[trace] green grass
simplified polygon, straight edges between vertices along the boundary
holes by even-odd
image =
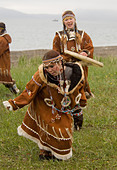
[[[95,95],[95,98],[88,100],[88,105],[86,109],[84,109],[84,122],[82,130],[74,133],[73,152],[72,158],[66,161],[40,161],[38,160],[39,150],[37,145],[31,141],[22,137],[18,136],[17,131],[17,127],[21,124],[26,112],[27,106],[21,109],[14,112],[10,112],[6,110],[3,106],[2,102],[11,98],[15,98],[16,95],[11,94],[9,90],[5,88],[1,83],[0,88],[0,170],[12,169],[10,170],[20,169],[33,170],[31,169],[48,170],[54,169],[63,170],[116,170],[117,168],[117,104],[117,58],[112,58],[108,57],[106,58],[97,58],[104,63],[104,67],[102,68],[90,66],[89,69],[89,81],[92,91]],[[17,67],[12,67],[11,72],[12,76],[16,81],[17,85],[21,91],[25,88],[26,83],[31,79],[32,75],[36,72],[41,61],[39,58],[35,58],[28,60],[24,57],[21,57],[19,63]]]

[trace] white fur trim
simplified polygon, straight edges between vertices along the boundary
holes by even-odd
[[[66,95],[72,94],[78,86],[80,83],[84,78],[84,72],[82,67],[80,63],[76,62],[74,63],[76,64],[80,67],[82,75],[80,81],[78,83],[71,91],[67,92],[66,91]],[[43,69],[43,64],[41,64],[38,69],[39,69],[39,75],[42,81],[47,84],[47,81],[45,77],[44,78]],[[65,92],[61,90],[61,88],[55,84],[49,82],[48,84],[49,86],[55,88],[56,90],[57,88],[59,92],[63,95],[65,94]]]
[[[62,155],[58,154],[52,150],[52,149],[41,144],[39,140],[37,138],[33,137],[24,131],[21,127],[20,125],[17,129],[17,131],[19,136],[23,136],[31,140],[36,143],[37,143],[38,147],[41,149],[43,149],[49,151],[58,159],[66,160],[70,158],[71,156],[72,158],[72,148],[68,149],[70,150],[70,153],[65,155]]]
[[[83,39],[84,34],[84,30],[83,29],[81,39]]]

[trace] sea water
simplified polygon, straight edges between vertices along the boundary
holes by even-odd
[[[54,36],[56,31],[59,31],[63,29],[61,19],[53,20],[55,19],[49,18],[30,18],[24,19],[26,18],[19,19],[13,18],[15,19],[9,19],[5,21],[7,28],[7,32],[11,35],[12,39],[12,44],[11,42],[10,46],[11,51],[30,50],[37,49],[51,49]],[[78,29],[83,30],[90,36],[93,42],[94,46],[116,46],[117,44],[117,22],[110,22],[112,23],[105,21],[79,21],[78,23],[77,21]]]

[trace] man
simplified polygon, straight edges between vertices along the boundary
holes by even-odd
[[[0,83],[4,84],[5,86],[5,87],[9,88],[10,91],[16,94],[20,92],[16,85],[15,81],[12,79],[10,71],[10,56],[9,43],[11,43],[11,38],[9,34],[6,34],[6,27],[4,23],[2,22],[0,22]]]
[[[73,137],[72,133],[73,115],[76,114],[81,114],[83,113],[78,111],[81,110],[80,106],[86,106],[86,100],[83,86],[82,81],[84,77],[82,68],[80,64],[76,63],[72,64],[68,62],[66,66],[64,66],[62,57],[57,51],[51,50],[44,54],[43,60],[43,64],[40,65],[38,70],[33,76],[30,82],[26,86],[25,90],[17,97],[15,99],[3,102],[4,106],[9,110],[16,110],[21,108],[29,104],[29,106],[24,119],[22,125],[18,127],[18,134],[30,139],[37,143],[40,149],[39,159],[47,159],[56,158],[60,160],[65,160],[69,159],[72,155],[72,137]],[[75,80],[76,75],[77,73],[77,77]]]

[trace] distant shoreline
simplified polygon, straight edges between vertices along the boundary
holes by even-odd
[[[36,49],[34,50],[29,50],[15,51],[11,51],[11,64],[15,65],[18,61],[21,56],[27,56],[27,58],[39,57],[37,56],[41,57],[48,51],[51,49]],[[98,47],[94,47],[94,56],[99,57],[109,57],[107,56],[117,57],[117,46],[102,46]]]

